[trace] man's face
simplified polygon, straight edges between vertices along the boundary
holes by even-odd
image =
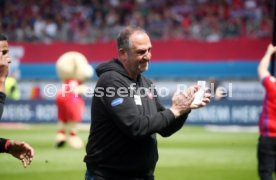
[[[139,74],[147,70],[148,69],[148,65],[151,58],[151,52],[152,46],[150,40],[150,39],[146,33],[140,32],[134,32],[129,38],[130,45],[129,50],[125,53],[127,53],[126,63],[126,67],[130,73],[138,75]]]
[[[8,42],[4,40],[2,41],[0,41],[0,51],[1,51],[3,56],[9,56],[9,49]],[[10,61],[9,62],[10,64]]]

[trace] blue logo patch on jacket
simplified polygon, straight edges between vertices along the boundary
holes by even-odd
[[[111,103],[111,107],[112,105],[113,107],[123,103],[124,99],[122,98],[118,98],[114,99]]]

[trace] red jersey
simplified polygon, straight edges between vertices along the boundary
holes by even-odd
[[[67,80],[63,85],[62,90],[59,91],[57,95],[56,102],[58,113],[58,120],[66,123],[67,122],[80,122],[82,118],[83,112],[84,114],[85,105],[84,101],[81,96],[76,93],[75,89],[79,84],[79,82],[74,80]]]
[[[266,94],[263,102],[263,107],[262,112],[260,116],[259,123],[259,128],[261,135],[261,136],[272,137],[276,137],[276,82],[270,77],[272,76],[266,76],[262,81],[262,83],[265,89]]]

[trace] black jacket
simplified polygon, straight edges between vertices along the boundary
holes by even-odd
[[[6,95],[2,92],[0,92],[0,119],[1,121],[4,105],[6,97]],[[7,139],[1,138],[0,139],[0,153],[5,152],[6,152],[5,147],[5,146]]]
[[[156,133],[166,137],[171,135],[177,131],[183,126],[188,114],[187,114],[177,120],[169,109],[165,109],[160,103],[158,97],[155,97],[156,92],[149,93],[148,89],[152,88],[152,82],[140,74],[137,81],[130,78],[120,62],[117,59],[106,63],[99,65],[96,70],[99,79],[97,83],[92,101],[91,113],[92,121],[88,143],[86,148],[87,154],[84,159],[87,165],[88,171],[93,174],[114,179],[123,179],[123,177],[145,177],[152,177],[158,157]],[[128,93],[120,93],[125,97],[120,97],[117,92],[118,88],[123,88],[128,89]],[[130,88],[134,82],[136,89]],[[141,92],[140,98],[136,93]],[[133,98],[132,94],[136,95]]]

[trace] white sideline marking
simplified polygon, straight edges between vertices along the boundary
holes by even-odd
[[[31,125],[22,123],[0,123],[0,129],[31,129]]]
[[[205,125],[205,129],[208,131],[215,132],[231,132],[236,133],[241,132],[254,133],[258,133],[258,126],[239,126],[235,125],[231,126],[221,126],[211,125],[207,125],[206,127]]]

